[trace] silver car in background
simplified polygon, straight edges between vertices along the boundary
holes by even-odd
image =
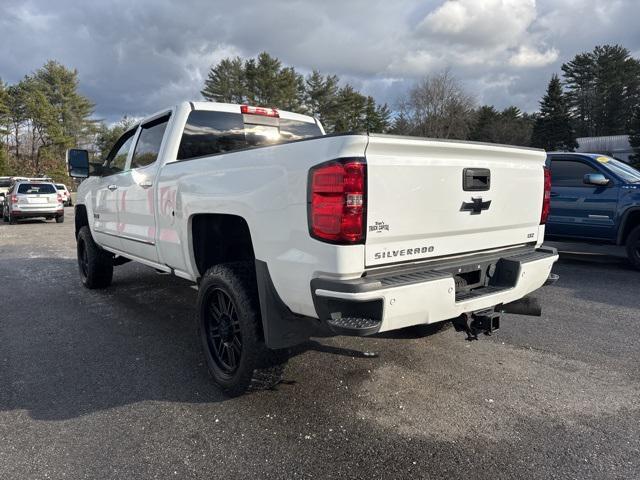
[[[55,219],[58,224],[64,222],[64,209],[62,196],[58,191],[53,183],[45,182],[17,181],[11,186],[3,203],[3,217],[4,221],[14,224],[20,219],[26,218],[43,217],[46,219]]]

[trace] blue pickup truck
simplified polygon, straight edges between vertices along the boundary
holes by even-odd
[[[625,246],[629,260],[635,268],[640,269],[640,171],[621,161],[601,154],[554,152],[548,154],[547,165],[551,170],[552,185],[551,194],[551,209],[546,228],[546,236],[554,239],[576,241],[599,242]]]

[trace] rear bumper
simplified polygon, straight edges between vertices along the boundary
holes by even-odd
[[[542,287],[549,280],[552,266],[558,258],[556,249],[543,247],[538,249],[528,248],[490,254],[482,254],[462,259],[431,264],[427,267],[407,266],[377,271],[355,280],[340,280],[317,278],[311,281],[312,294],[318,318],[329,325],[340,322],[341,317],[370,318],[378,327],[366,329],[366,334],[403,328],[414,325],[434,323],[454,318],[466,313],[482,310],[515,301]],[[478,279],[475,288],[460,286],[461,277]]]
[[[56,207],[54,208],[46,208],[23,210],[24,209],[19,210],[13,209],[11,211],[11,215],[15,218],[26,218],[37,217],[60,216],[64,216],[64,209],[60,209]]]

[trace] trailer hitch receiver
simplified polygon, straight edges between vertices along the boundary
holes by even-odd
[[[482,333],[490,336],[493,330],[498,330],[500,323],[500,312],[498,312],[494,309],[487,309],[470,313],[465,313],[453,320],[453,324],[456,331],[466,332],[467,336],[467,341],[478,340],[478,335]]]

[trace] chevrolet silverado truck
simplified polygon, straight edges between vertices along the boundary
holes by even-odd
[[[553,152],[548,154],[547,164],[552,173],[551,207],[546,234],[555,240],[624,246],[630,263],[640,271],[640,171],[621,161],[602,154],[582,153]]]
[[[205,102],[186,102],[152,115],[125,132],[102,162],[90,163],[87,150],[73,149],[66,154],[70,176],[84,178],[78,190],[75,211],[75,229],[80,279],[86,288],[103,288],[111,285],[114,266],[132,260],[196,283],[198,291],[196,310],[199,335],[210,374],[227,394],[238,395],[255,388],[270,387],[279,381],[291,347],[315,337],[338,335],[367,335],[409,327],[434,331],[450,321],[470,338],[498,327],[501,312],[539,314],[539,302],[527,295],[557,278],[550,270],[558,257],[555,250],[542,245],[549,207],[550,179],[542,150],[374,134],[325,134],[320,123],[311,117],[268,108]]]

